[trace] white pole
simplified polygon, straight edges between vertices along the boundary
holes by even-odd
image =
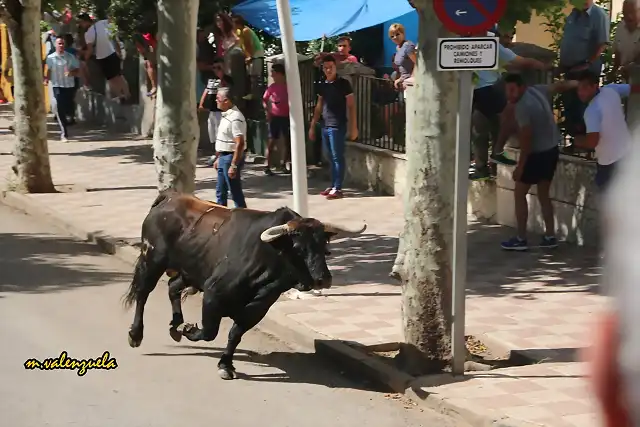
[[[472,71],[459,71],[459,104],[457,118],[456,151],[456,162],[454,218],[454,234],[452,264],[453,278],[452,312],[453,316],[452,329],[452,356],[453,360],[452,371],[454,375],[463,375],[466,356],[465,333],[465,309],[467,257],[467,209],[468,187],[468,172],[470,157],[472,81]]]
[[[291,135],[292,179],[294,210],[305,218],[308,214],[308,197],[306,151],[306,144],[303,111],[302,93],[293,26],[291,20],[291,12],[289,0],[277,0],[277,8],[281,37],[282,48],[284,54],[290,112]]]

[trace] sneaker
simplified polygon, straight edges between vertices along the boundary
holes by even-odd
[[[333,188],[328,188],[320,192],[320,195],[325,197],[329,195],[333,190]]]
[[[469,179],[473,181],[486,181],[492,179],[492,178],[489,172],[485,171],[475,170],[474,172],[469,175]]]
[[[274,174],[272,170],[268,167],[265,167],[264,170],[264,174],[268,176],[274,176]]]
[[[63,136],[62,136],[60,140],[60,142],[66,143],[67,141],[68,143],[68,138]]]
[[[344,197],[344,196],[341,190],[332,189],[326,197],[328,200],[339,199]]]
[[[510,239],[501,243],[501,247],[506,250],[515,251],[524,251],[528,250],[527,241],[519,238],[520,237],[514,237]]]
[[[282,174],[289,175],[287,174],[291,174],[291,172],[286,166],[282,166],[278,171]]]
[[[215,162],[216,157],[215,156],[211,156],[207,161],[207,166],[212,167],[213,167],[213,166]]]
[[[557,248],[558,246],[558,242],[556,237],[554,236],[543,236],[540,245],[541,248],[546,248],[550,249]]]
[[[506,156],[507,155],[503,152],[498,154],[493,154],[489,157],[491,162],[508,166],[514,166],[518,163],[516,161]]]

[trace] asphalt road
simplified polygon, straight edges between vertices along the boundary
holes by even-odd
[[[99,253],[93,245],[77,241],[54,227],[0,205],[0,386],[0,425],[10,427],[75,426],[83,427],[104,426],[130,427],[223,426],[331,427],[359,425],[373,427],[454,426],[451,422],[395,396],[373,391],[365,383],[345,378],[338,369],[312,354],[295,351],[284,343],[255,330],[248,333],[240,345],[235,364],[240,378],[226,382],[218,377],[216,365],[227,335],[228,321],[214,343],[198,345],[188,342],[174,343],[168,335],[170,312],[166,286],[161,282],[150,298],[145,313],[145,336],[141,347],[132,350],[127,343],[127,331],[134,313],[124,311],[119,300],[128,286],[133,268],[113,257]],[[42,360],[59,356],[62,350],[75,359],[98,358],[107,350],[117,363],[117,369],[89,370],[82,377],[72,370],[26,370],[24,364],[28,358]],[[185,320],[200,322],[198,301],[193,298],[185,303]]]

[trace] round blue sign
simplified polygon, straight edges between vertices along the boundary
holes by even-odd
[[[434,0],[434,9],[439,19],[448,30],[463,35],[484,31],[489,29],[501,19],[506,9],[507,0]]]

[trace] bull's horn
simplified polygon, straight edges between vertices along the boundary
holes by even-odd
[[[324,223],[325,232],[329,233],[334,234],[336,238],[347,237],[360,234],[364,232],[367,227],[365,223],[362,227],[363,228],[351,230],[328,223]]]
[[[262,232],[260,237],[263,242],[269,243],[282,236],[290,231],[289,225],[285,224],[284,225],[280,225],[269,228]]]

